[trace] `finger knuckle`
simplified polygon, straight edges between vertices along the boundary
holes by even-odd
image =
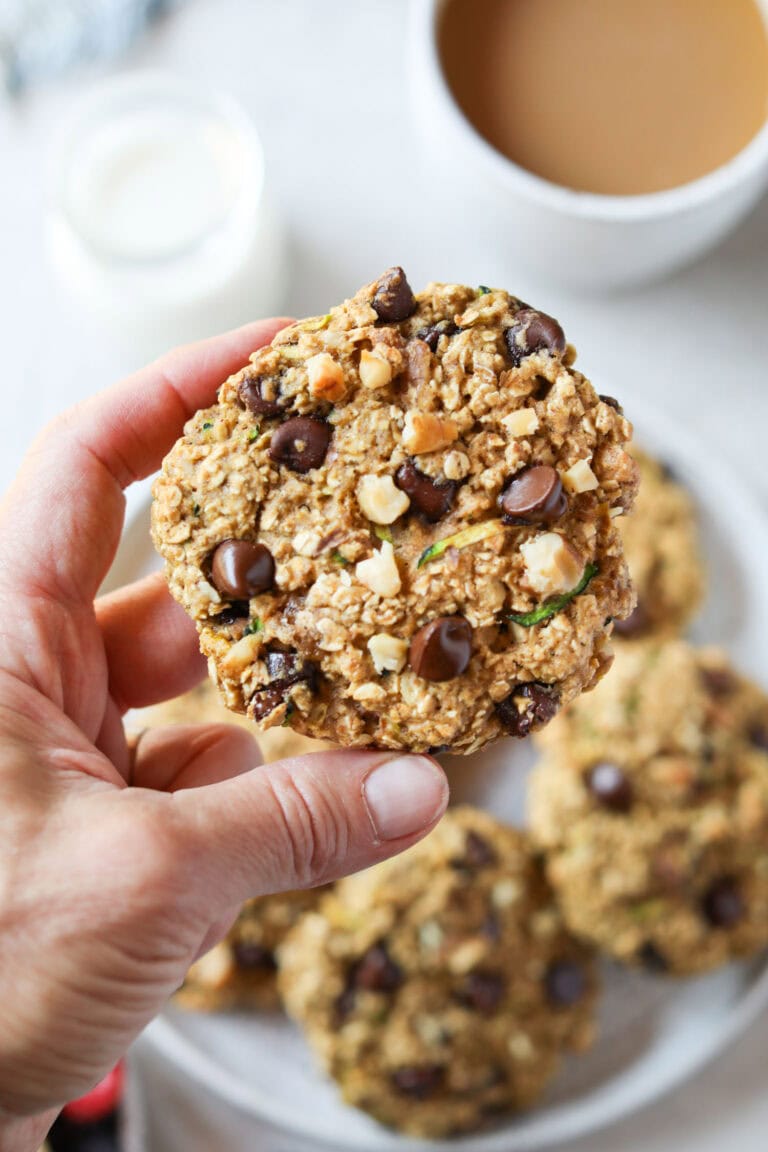
[[[275,806],[275,817],[282,831],[285,849],[290,855],[290,867],[297,886],[302,887],[311,885],[324,877],[333,863],[346,855],[349,847],[349,830],[344,814],[321,792],[304,781],[293,777],[289,772],[278,771],[266,774],[269,790]]]

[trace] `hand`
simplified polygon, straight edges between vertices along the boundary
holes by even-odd
[[[192,624],[170,598],[160,577],[150,577],[103,599],[94,599],[117,548],[124,514],[123,488],[154,471],[194,411],[213,402],[216,386],[282,326],[271,320],[177,352],[63,415],[38,438],[0,509],[0,1150],[34,1150],[57,1109],[101,1078],[180,984],[190,963],[224,932],[247,897],[322,883],[401,851],[427,832],[444,812],[448,789],[440,768],[427,757],[375,752],[324,752],[260,768],[257,747],[249,733],[228,724],[147,732],[133,755],[124,737],[122,714],[187,690],[205,674]]]

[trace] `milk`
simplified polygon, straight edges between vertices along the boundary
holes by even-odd
[[[263,155],[255,130],[239,106],[226,98],[204,95],[175,79],[149,74],[113,82],[102,88],[73,126],[61,155],[57,193],[49,224],[50,247],[59,278],[73,294],[85,317],[118,343],[130,342],[134,362],[151,358],[169,346],[202,337],[281,310],[286,285],[283,234],[267,201]]]

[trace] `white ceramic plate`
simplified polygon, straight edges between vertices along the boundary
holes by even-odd
[[[568,1059],[540,1107],[487,1132],[431,1145],[454,1152],[526,1152],[575,1138],[623,1116],[674,1088],[708,1061],[768,1005],[768,961],[765,957],[694,980],[669,982],[605,964],[599,1041],[589,1054]],[[147,1037],[169,1060],[229,1103],[292,1134],[292,1148],[323,1144],[359,1152],[423,1150],[425,1144],[394,1135],[340,1102],[333,1086],[316,1072],[299,1032],[278,1014],[205,1016],[169,1008],[148,1030]],[[764,511],[736,473],[664,416],[643,415],[632,405],[639,440],[669,463],[698,500],[710,585],[709,599],[694,630],[695,638],[725,645],[741,667],[768,686],[768,600],[761,585],[768,560],[768,533]],[[529,746],[508,740],[470,759],[444,757],[454,797],[486,806],[503,819],[522,821],[524,779],[533,757]],[[155,565],[147,533],[148,509],[144,502],[130,521],[110,583],[128,581]]]

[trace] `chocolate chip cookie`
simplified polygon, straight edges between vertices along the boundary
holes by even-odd
[[[225,938],[193,964],[174,1000],[183,1007],[203,1011],[220,1011],[234,1009],[271,1009],[280,1005],[277,987],[277,952],[285,937],[305,913],[315,908],[329,886],[316,889],[279,894],[251,900],[244,905],[235,923]]]
[[[675,478],[668,466],[633,446],[632,453],[640,468],[641,483],[638,497],[630,514],[619,521],[628,566],[637,596],[637,606],[628,618],[615,624],[615,634],[627,639],[653,635],[682,633],[701,605],[705,587],[704,561],[701,554],[695,509],[689,493]]]
[[[403,855],[343,881],[288,935],[280,953],[280,986],[287,1010],[301,1023],[320,1062],[338,1082],[345,1100],[384,1123],[417,1136],[433,1138],[479,1127],[498,1114],[531,1106],[554,1074],[563,1049],[589,1045],[596,986],[590,951],[568,935],[524,834],[501,825],[485,813],[466,807],[451,808],[433,834]]]
[[[620,647],[611,675],[590,695],[572,703],[539,738],[544,753],[531,778],[530,805],[532,836],[546,855],[546,869],[570,929],[621,960],[662,972],[688,974],[708,970],[739,956],[751,955],[768,944],[768,696],[737,673],[718,650],[692,648],[680,639],[663,642],[643,641]]]
[[[415,297],[401,268],[393,268],[328,314],[291,325],[222,386],[217,404],[192,418],[154,485],[153,538],[164,558],[170,591],[197,623],[201,645],[227,705],[265,728],[282,725],[344,745],[470,752],[505,734],[522,736],[542,725],[567,701],[596,682],[609,664],[610,619],[626,616],[634,606],[615,518],[630,509],[637,483],[637,468],[625,449],[631,428],[611,399],[601,399],[573,365],[574,355],[558,322],[503,291],[435,283]]]

